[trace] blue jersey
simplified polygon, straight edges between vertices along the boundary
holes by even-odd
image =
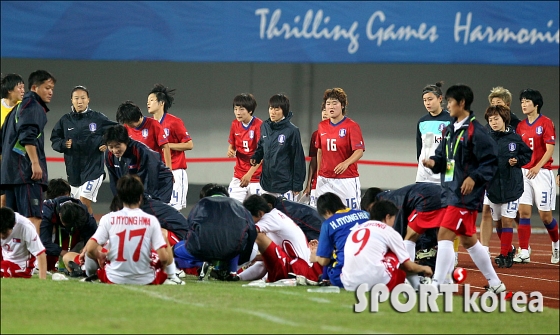
[[[339,210],[331,217],[322,223],[316,255],[325,258],[331,258],[335,260],[328,267],[328,273],[331,284],[341,287],[343,286],[340,280],[340,275],[344,262],[344,247],[351,228],[358,224],[364,223],[369,220],[369,213],[363,210],[351,209]]]

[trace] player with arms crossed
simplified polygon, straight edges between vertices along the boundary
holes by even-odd
[[[318,173],[317,180],[317,197],[327,192],[332,192],[336,194],[345,202],[347,207],[354,209],[360,208],[361,192],[357,162],[363,155],[365,147],[360,126],[354,121],[346,116],[348,102],[346,93],[340,88],[335,88],[324,91],[323,102],[330,119],[319,122],[318,137],[315,143],[317,150]]]
[[[259,180],[262,170],[261,164],[251,166],[250,159],[257,147],[260,136],[262,120],[253,115],[257,106],[257,102],[252,94],[243,93],[234,97],[233,102],[233,111],[236,119],[232,121],[228,140],[229,144],[227,153],[227,157],[236,158],[236,162],[234,168],[234,175],[228,187],[230,197],[242,202],[249,196],[253,194],[259,194],[262,192]]]
[[[552,241],[552,250],[551,263],[555,264],[560,262],[558,227],[557,220],[552,216],[552,212],[555,208],[556,196],[556,189],[554,185],[554,175],[551,169],[552,159],[555,143],[555,128],[551,119],[541,114],[543,99],[539,91],[531,89],[525,89],[520,94],[519,98],[523,114],[528,117],[518,124],[516,132],[521,136],[523,140],[533,151],[531,161],[522,167],[524,187],[524,191],[519,201],[519,213],[520,219],[518,227],[519,249],[513,261],[517,263],[530,263],[530,256],[529,241],[531,233],[530,221],[533,201],[536,203],[540,217],[547,230]]]

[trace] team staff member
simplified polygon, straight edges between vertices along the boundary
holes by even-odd
[[[178,117],[167,112],[171,107],[174,100],[174,89],[170,90],[161,84],[156,84],[149,94],[147,104],[148,112],[160,123],[169,142],[168,145],[171,153],[172,169],[174,180],[172,198],[169,204],[178,210],[186,208],[188,188],[187,163],[185,155],[185,151],[193,149],[193,142],[182,120]]]
[[[2,128],[2,155],[0,185],[5,189],[6,199],[6,205],[32,221],[39,233],[43,200],[43,193],[47,187],[48,177],[46,159],[44,148],[44,128],[47,122],[46,114],[49,110],[46,105],[51,101],[56,80],[48,71],[39,70],[30,74],[28,84],[30,91],[25,94],[22,101],[13,112],[8,115]]]
[[[150,149],[145,145],[130,138],[126,128],[120,124],[106,129],[103,139],[108,148],[105,154],[105,165],[109,174],[110,180],[110,186],[114,196],[117,194],[116,186],[118,179],[127,174],[134,174],[138,175],[143,183],[146,193],[153,198],[169,204],[171,198],[173,185],[173,176],[171,171],[162,162],[158,153]]]
[[[103,160],[104,152],[107,148],[103,141],[103,133],[110,126],[118,124],[108,119],[105,115],[89,108],[89,92],[85,86],[75,86],[71,93],[71,100],[72,104],[71,111],[61,117],[54,127],[50,139],[53,150],[64,154],[67,178],[72,188],[71,193],[73,197],[79,199],[88,209],[89,213],[94,213],[90,203],[97,201],[97,195],[102,182],[105,176]]]
[[[357,162],[363,155],[365,147],[360,126],[354,121],[346,116],[348,101],[346,93],[340,88],[334,88],[324,91],[323,101],[329,120],[320,121],[318,128],[318,137],[315,143],[317,150],[318,173],[317,180],[317,198],[328,192],[336,193],[348,207],[353,209],[360,208],[361,192]]]

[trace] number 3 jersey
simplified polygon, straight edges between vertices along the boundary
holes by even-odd
[[[254,116],[247,126],[244,126],[242,122],[235,120],[232,121],[228,142],[236,149],[236,163],[234,167],[234,177],[240,179],[248,172],[251,167],[250,160],[251,157],[257,148],[258,142],[260,138],[262,120]],[[262,169],[261,165],[252,176],[251,182],[259,182]]]
[[[328,178],[354,178],[359,176],[357,163],[352,164],[342,173],[338,175],[333,172],[336,166],[350,157],[355,150],[361,149],[365,151],[365,146],[360,126],[350,118],[345,117],[339,123],[333,124],[330,119],[319,122],[318,131],[317,138],[315,142],[315,148],[321,149],[322,157],[320,164],[320,169],[317,175]]]
[[[119,211],[106,214],[100,220],[98,229],[92,238],[101,246],[108,242],[105,248],[109,250],[107,254],[107,264],[105,268],[108,279],[115,284],[136,284],[145,285],[151,283],[155,277],[155,270],[151,265],[151,251],[166,247],[159,222],[156,217],[145,213],[140,209],[123,208]]]

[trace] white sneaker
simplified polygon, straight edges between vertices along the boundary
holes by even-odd
[[[186,276],[185,272],[183,270],[179,270],[181,271],[176,272],[176,276],[180,278],[185,278]]]
[[[552,251],[551,262],[552,264],[556,264],[560,262],[560,251],[557,247],[555,250],[554,246],[554,242],[552,245]]]
[[[530,262],[530,258],[531,250],[529,246],[529,249],[524,249],[518,248],[518,251],[516,255],[514,256],[513,261],[515,263],[528,263]]]
[[[176,276],[172,278],[167,278],[164,282],[163,284],[166,285],[185,285],[185,282],[181,280],[181,279]]]
[[[496,294],[498,294],[502,292],[506,291],[506,287],[504,283],[502,281],[499,285],[493,286],[485,286],[485,289],[490,292],[492,292]]]

